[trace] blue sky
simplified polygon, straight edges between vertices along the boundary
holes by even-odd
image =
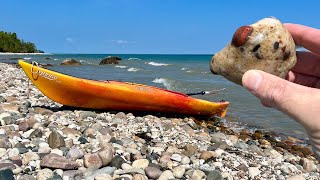
[[[228,43],[237,27],[252,23],[262,18],[272,16],[276,17],[283,22],[297,23],[320,28],[320,1],[269,0],[261,1],[246,0],[240,1],[186,0],[60,0],[50,1],[30,0],[26,1],[20,0],[1,0],[0,31],[16,32],[18,36],[26,41],[33,41],[39,49],[53,53],[122,53],[187,54],[211,54],[220,50]]]

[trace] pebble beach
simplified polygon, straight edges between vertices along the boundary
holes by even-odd
[[[263,179],[297,180],[310,179],[319,179],[320,166],[313,154],[307,141],[291,137],[280,137],[273,133],[263,131],[243,129],[238,130],[227,127],[220,121],[204,121],[190,117],[164,117],[160,115],[139,115],[130,113],[84,110],[73,108],[66,108],[43,95],[28,79],[22,70],[17,65],[0,63],[0,159],[0,180],[7,180],[15,179],[22,180],[50,180],[79,180],[83,179],[94,180],[134,180],[157,179],[163,180],[172,179],[212,180]]]

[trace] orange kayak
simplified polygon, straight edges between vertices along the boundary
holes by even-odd
[[[56,72],[19,60],[20,65],[28,77],[41,92],[49,98],[61,104],[69,106],[94,109],[122,111],[132,111],[155,112],[189,115],[202,116],[214,116],[225,117],[229,102],[211,102],[204,100],[193,98],[185,94],[151,86],[132,83],[112,81],[100,81],[78,78]]]

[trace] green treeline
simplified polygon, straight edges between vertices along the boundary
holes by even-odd
[[[8,32],[0,31],[0,52],[22,53],[43,53],[43,51],[37,50],[37,49],[34,43],[29,42],[25,42],[17,37],[16,33],[12,33]]]

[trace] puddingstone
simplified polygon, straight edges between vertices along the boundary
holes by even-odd
[[[236,30],[230,43],[222,50],[213,56],[210,65],[211,72],[214,74],[218,74],[235,83],[242,85],[242,77],[245,72],[252,69],[262,70],[262,71],[284,78],[292,67],[296,64],[297,58],[296,59],[295,43],[291,35],[279,20],[273,17],[265,18],[251,25],[246,26],[242,26]]]

